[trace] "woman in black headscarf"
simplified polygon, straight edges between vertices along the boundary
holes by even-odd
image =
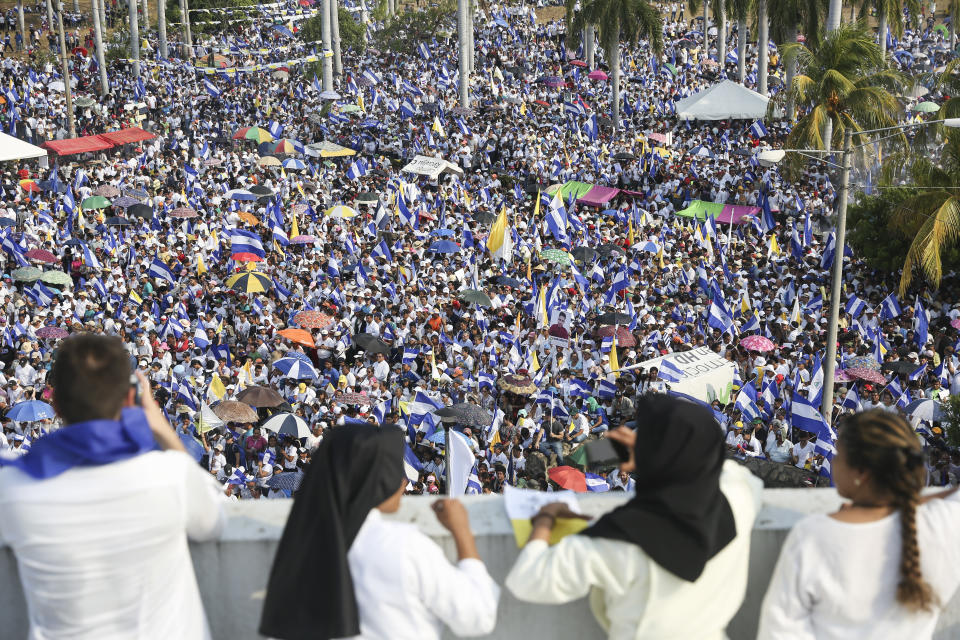
[[[412,525],[383,520],[379,514],[396,512],[407,483],[403,465],[404,443],[402,430],[362,424],[329,428],[313,457],[290,513],[271,572],[260,627],[261,634],[285,640],[324,640],[338,638],[439,638],[443,622],[459,635],[483,635],[494,628],[499,590],[480,561],[464,506],[457,500],[439,500],[432,505],[439,521],[452,533],[458,549],[459,565],[451,566],[438,546]]]
[[[566,537],[552,549],[547,543],[556,518],[574,516],[561,502],[545,506],[533,519],[533,534],[507,578],[506,586],[517,598],[531,602],[561,604],[590,594],[591,608],[610,639],[696,638],[706,640],[725,638],[725,627],[739,608],[746,589],[750,534],[759,506],[762,483],[736,462],[724,460],[722,432],[708,407],[663,395],[646,395],[636,404],[636,432],[620,427],[607,435],[627,447],[631,456],[620,468],[634,474],[637,492],[629,502],[608,513],[581,534]]]

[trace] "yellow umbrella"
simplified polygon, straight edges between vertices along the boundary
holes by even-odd
[[[258,164],[263,167],[272,166],[280,166],[281,164],[280,160],[273,156],[265,156],[258,159]]]
[[[346,219],[355,217],[359,214],[355,210],[350,207],[343,205],[337,205],[332,207],[325,212],[325,216],[333,218],[341,218]]]
[[[231,289],[243,293],[259,293],[264,292],[270,289],[272,285],[270,278],[265,274],[261,272],[251,271],[246,271],[232,276],[227,279],[226,284]]]

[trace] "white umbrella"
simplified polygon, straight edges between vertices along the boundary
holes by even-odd
[[[265,429],[281,434],[290,435],[296,438],[303,438],[310,435],[310,430],[306,422],[300,417],[290,413],[283,413],[273,416],[260,426]]]

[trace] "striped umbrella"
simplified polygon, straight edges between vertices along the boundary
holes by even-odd
[[[322,329],[327,327],[334,323],[334,318],[322,312],[314,310],[301,311],[293,317],[293,322],[302,327],[310,329]]]
[[[296,438],[304,438],[310,436],[310,430],[306,422],[300,417],[290,413],[280,413],[272,417],[261,425],[264,428],[278,434],[290,435]]]
[[[282,358],[275,361],[272,366],[284,374],[285,377],[300,380],[312,380],[318,377],[317,372],[309,362],[305,362],[299,358],[291,357],[289,358]]]
[[[272,135],[266,130],[259,127],[244,127],[239,130],[233,135],[233,139],[238,140],[253,140],[258,143],[274,141]]]
[[[268,291],[272,287],[272,283],[269,277],[263,273],[254,271],[247,271],[242,273],[236,274],[227,279],[226,284],[232,290],[244,293],[260,293]]]

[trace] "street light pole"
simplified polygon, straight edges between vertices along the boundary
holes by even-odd
[[[838,214],[830,304],[830,315],[825,358],[823,364],[823,393],[821,411],[828,424],[832,423],[834,377],[842,279],[845,244],[846,220],[853,130],[846,126],[844,138],[841,186],[839,194],[840,202]]]
[[[72,88],[71,84],[72,78],[69,67],[62,14],[63,10],[62,2],[58,0],[57,11],[60,51],[61,65],[64,82],[64,88],[68,126],[69,134],[70,138],[76,138],[76,132],[75,115],[73,109]]]

